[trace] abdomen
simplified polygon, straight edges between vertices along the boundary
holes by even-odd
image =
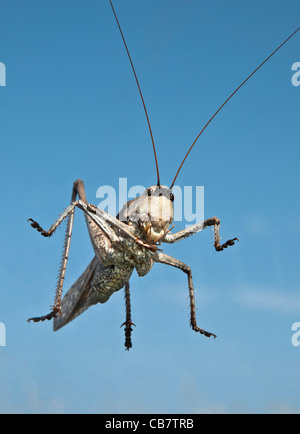
[[[105,303],[110,297],[113,293],[122,289],[129,280],[132,274],[134,267],[129,264],[125,262],[124,264],[113,265],[104,267],[99,264],[96,270],[91,287],[91,292],[93,293],[95,302]]]

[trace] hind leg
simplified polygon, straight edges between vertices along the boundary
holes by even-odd
[[[67,264],[69,254],[70,244],[73,226],[75,208],[79,207],[84,210],[90,235],[94,249],[100,261],[104,263],[112,252],[111,241],[117,241],[119,239],[111,227],[104,221],[99,221],[99,218],[95,224],[95,215],[89,212],[84,189],[84,185],[82,181],[79,180],[74,183],[72,192],[71,203],[69,207],[65,210],[48,231],[44,230],[36,221],[29,219],[32,223],[31,226],[36,229],[45,237],[50,237],[64,220],[64,219],[68,218],[63,253],[56,290],[54,305],[52,306],[52,312],[44,316],[31,318],[27,321],[39,322],[40,321],[50,320],[57,317],[57,314],[61,314],[61,302],[63,286]],[[79,196],[79,201],[76,201],[77,195]]]

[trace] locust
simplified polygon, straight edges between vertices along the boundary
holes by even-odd
[[[31,318],[27,321],[39,322],[52,319],[54,331],[58,330],[76,318],[93,305],[107,302],[114,293],[124,288],[125,296],[126,319],[122,326],[125,332],[125,347],[128,351],[132,346],[131,336],[134,324],[131,315],[131,305],[129,279],[135,269],[140,277],[148,274],[155,263],[165,264],[179,269],[187,275],[190,306],[190,327],[196,332],[208,338],[212,337],[216,338],[215,334],[198,326],[196,316],[195,293],[191,267],[177,259],[164,253],[161,248],[162,243],[174,243],[185,239],[207,228],[212,228],[214,235],[214,247],[217,252],[221,252],[239,241],[236,236],[221,244],[220,229],[220,218],[212,217],[178,232],[172,233],[174,213],[174,196],[172,189],[184,163],[200,137],[212,121],[222,109],[249,79],[285,44],[299,31],[300,26],[258,66],[230,95],[204,126],[188,150],[178,169],[170,187],[161,185],[156,149],[147,109],[129,50],[115,10],[111,0],[109,0],[110,5],[126,50],[140,95],[148,125],[155,159],[157,183],[147,189],[138,197],[127,202],[115,218],[87,201],[84,184],[80,179],[74,182],[70,204],[48,230],[44,230],[34,219],[29,219],[32,227],[45,237],[51,237],[63,221],[67,218],[67,225],[62,260],[60,267],[54,303],[51,312],[44,316]],[[83,273],[62,298],[64,282],[70,247],[75,211],[76,207],[83,211],[91,242],[95,255]]]

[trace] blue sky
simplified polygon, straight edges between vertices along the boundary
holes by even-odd
[[[0,87],[1,161],[1,262],[0,322],[6,325],[7,347],[0,347],[0,412],[23,413],[55,412],[76,413],[166,412],[171,413],[222,412],[300,412],[300,347],[291,346],[292,324],[300,320],[299,255],[299,112],[300,88],[292,85],[292,65],[300,60],[300,34],[296,35],[231,101],[205,132],[181,172],[176,184],[205,187],[205,217],[217,216],[222,220],[222,238],[240,237],[240,244],[221,253],[213,251],[211,231],[204,232],[163,250],[192,266],[197,299],[199,325],[217,334],[218,340],[205,339],[193,332],[188,325],[188,294],[186,276],[178,270],[157,264],[144,279],[133,275],[131,282],[133,319],[137,326],[133,333],[133,350],[124,352],[124,333],[120,326],[125,317],[123,292],[116,293],[107,304],[95,306],[59,332],[53,334],[51,324],[26,324],[26,318],[47,313],[53,298],[64,233],[63,227],[51,240],[43,239],[25,221],[31,216],[47,228],[69,203],[73,180],[84,178],[88,200],[97,205],[96,191],[102,184],[118,187],[119,177],[127,177],[129,186],[156,184],[155,170],[149,133],[136,86],[108,1],[19,1],[2,1],[0,21],[0,61],[6,65],[6,87]],[[299,25],[300,5],[296,0],[225,2],[162,0],[116,0],[114,4],[140,79],[156,142],[162,183],[169,186],[183,156],[207,120],[249,73]],[[83,217],[77,210],[65,286],[65,290],[76,280],[93,256]]]

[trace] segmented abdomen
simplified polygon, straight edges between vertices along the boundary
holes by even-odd
[[[129,280],[133,271],[134,267],[126,262],[121,264],[103,267],[99,262],[99,266],[96,269],[91,288],[95,302],[105,303],[110,297],[113,293],[122,289]]]

